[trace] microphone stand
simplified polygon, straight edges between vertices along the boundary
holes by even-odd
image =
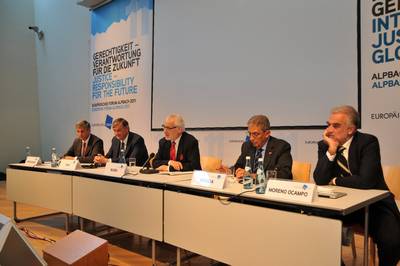
[[[156,156],[154,155],[156,154],[152,153],[147,160],[143,166],[139,171],[140,173],[145,174],[154,174],[159,172],[158,170],[154,169],[152,169],[154,168],[147,166],[151,164],[149,162]]]

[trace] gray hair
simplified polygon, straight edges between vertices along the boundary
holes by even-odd
[[[265,131],[270,129],[270,122],[267,116],[263,115],[254,115],[248,120],[247,124],[248,126],[253,125],[257,125],[255,126],[261,127],[262,130]]]
[[[356,127],[356,128],[359,127],[360,123],[360,118],[359,114],[356,110],[356,109],[351,106],[347,105],[343,105],[343,106],[334,107],[331,111],[331,114],[341,113],[346,115],[348,119],[348,125],[352,125]]]
[[[185,129],[185,125],[184,120],[182,116],[178,114],[169,114],[171,115],[167,116],[166,120],[173,119],[174,119],[175,123],[175,126],[180,128]]]
[[[81,128],[81,129],[90,130],[91,128],[91,126],[89,122],[85,120],[84,120],[77,122],[75,125],[75,127],[76,129]]]
[[[128,121],[123,118],[118,118],[114,120],[112,124],[112,128],[113,128],[118,124],[123,124],[121,125],[125,128],[129,128],[129,126]]]

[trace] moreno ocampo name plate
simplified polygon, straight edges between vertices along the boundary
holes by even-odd
[[[317,192],[316,185],[311,183],[306,183],[275,179],[268,180],[265,196],[268,197],[275,198],[284,199],[292,201],[306,202],[311,203],[317,196]]]

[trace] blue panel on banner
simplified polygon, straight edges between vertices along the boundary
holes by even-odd
[[[94,35],[98,33],[106,32],[109,27],[114,23],[118,23],[122,20],[127,20],[130,14],[138,10],[143,9],[153,10],[153,0],[115,0],[109,4],[101,7],[92,11],[91,18],[91,34]]]
[[[107,115],[106,118],[105,122],[105,126],[109,129],[111,129],[112,125],[113,119],[110,115]]]

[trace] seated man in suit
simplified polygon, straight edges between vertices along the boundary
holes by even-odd
[[[375,136],[357,131],[357,127],[359,124],[359,116],[357,111],[351,106],[342,106],[332,109],[327,125],[328,125],[323,134],[323,140],[318,143],[318,161],[314,173],[314,180],[319,185],[325,185],[329,184],[353,188],[364,189],[373,189],[388,190],[383,174],[381,163],[379,143]],[[369,219],[369,231],[378,248],[379,261],[379,265],[396,265],[400,258],[400,214],[394,200],[393,194],[388,197],[370,206]],[[353,223],[355,222],[363,224],[364,218],[364,210],[363,210],[350,215],[344,219],[344,223]]]
[[[115,136],[113,137],[111,146],[108,152],[105,156],[100,155],[95,157],[95,163],[105,164],[109,161],[115,162],[119,162],[121,149],[125,150],[125,159],[127,163],[129,158],[136,158],[136,162],[139,166],[144,164],[148,157],[148,153],[145,144],[144,139],[139,135],[130,131],[128,122],[122,118],[118,118],[113,121],[112,126]]]
[[[103,141],[99,138],[91,133],[91,128],[90,123],[85,120],[79,122],[75,124],[77,138],[73,142],[72,146],[69,149],[64,155],[64,159],[72,159],[77,156],[81,163],[93,163],[95,156],[99,154],[104,154],[103,145]]]
[[[257,162],[259,158],[263,158],[263,164],[264,170],[277,170],[277,178],[288,179],[292,179],[292,174],[291,170],[292,166],[291,148],[290,144],[283,140],[271,136],[270,125],[269,119],[264,115],[255,115],[249,119],[247,123],[248,127],[249,141],[243,142],[241,149],[241,153],[234,166],[235,176],[239,179],[243,179],[245,165],[246,161],[245,157],[250,155],[250,161],[253,173],[255,173],[258,166]]]
[[[201,170],[199,148],[197,139],[186,132],[183,118],[177,114],[172,114],[167,117],[163,125],[164,133],[165,137],[159,141],[159,149],[152,163],[153,167],[161,171],[184,171]]]

